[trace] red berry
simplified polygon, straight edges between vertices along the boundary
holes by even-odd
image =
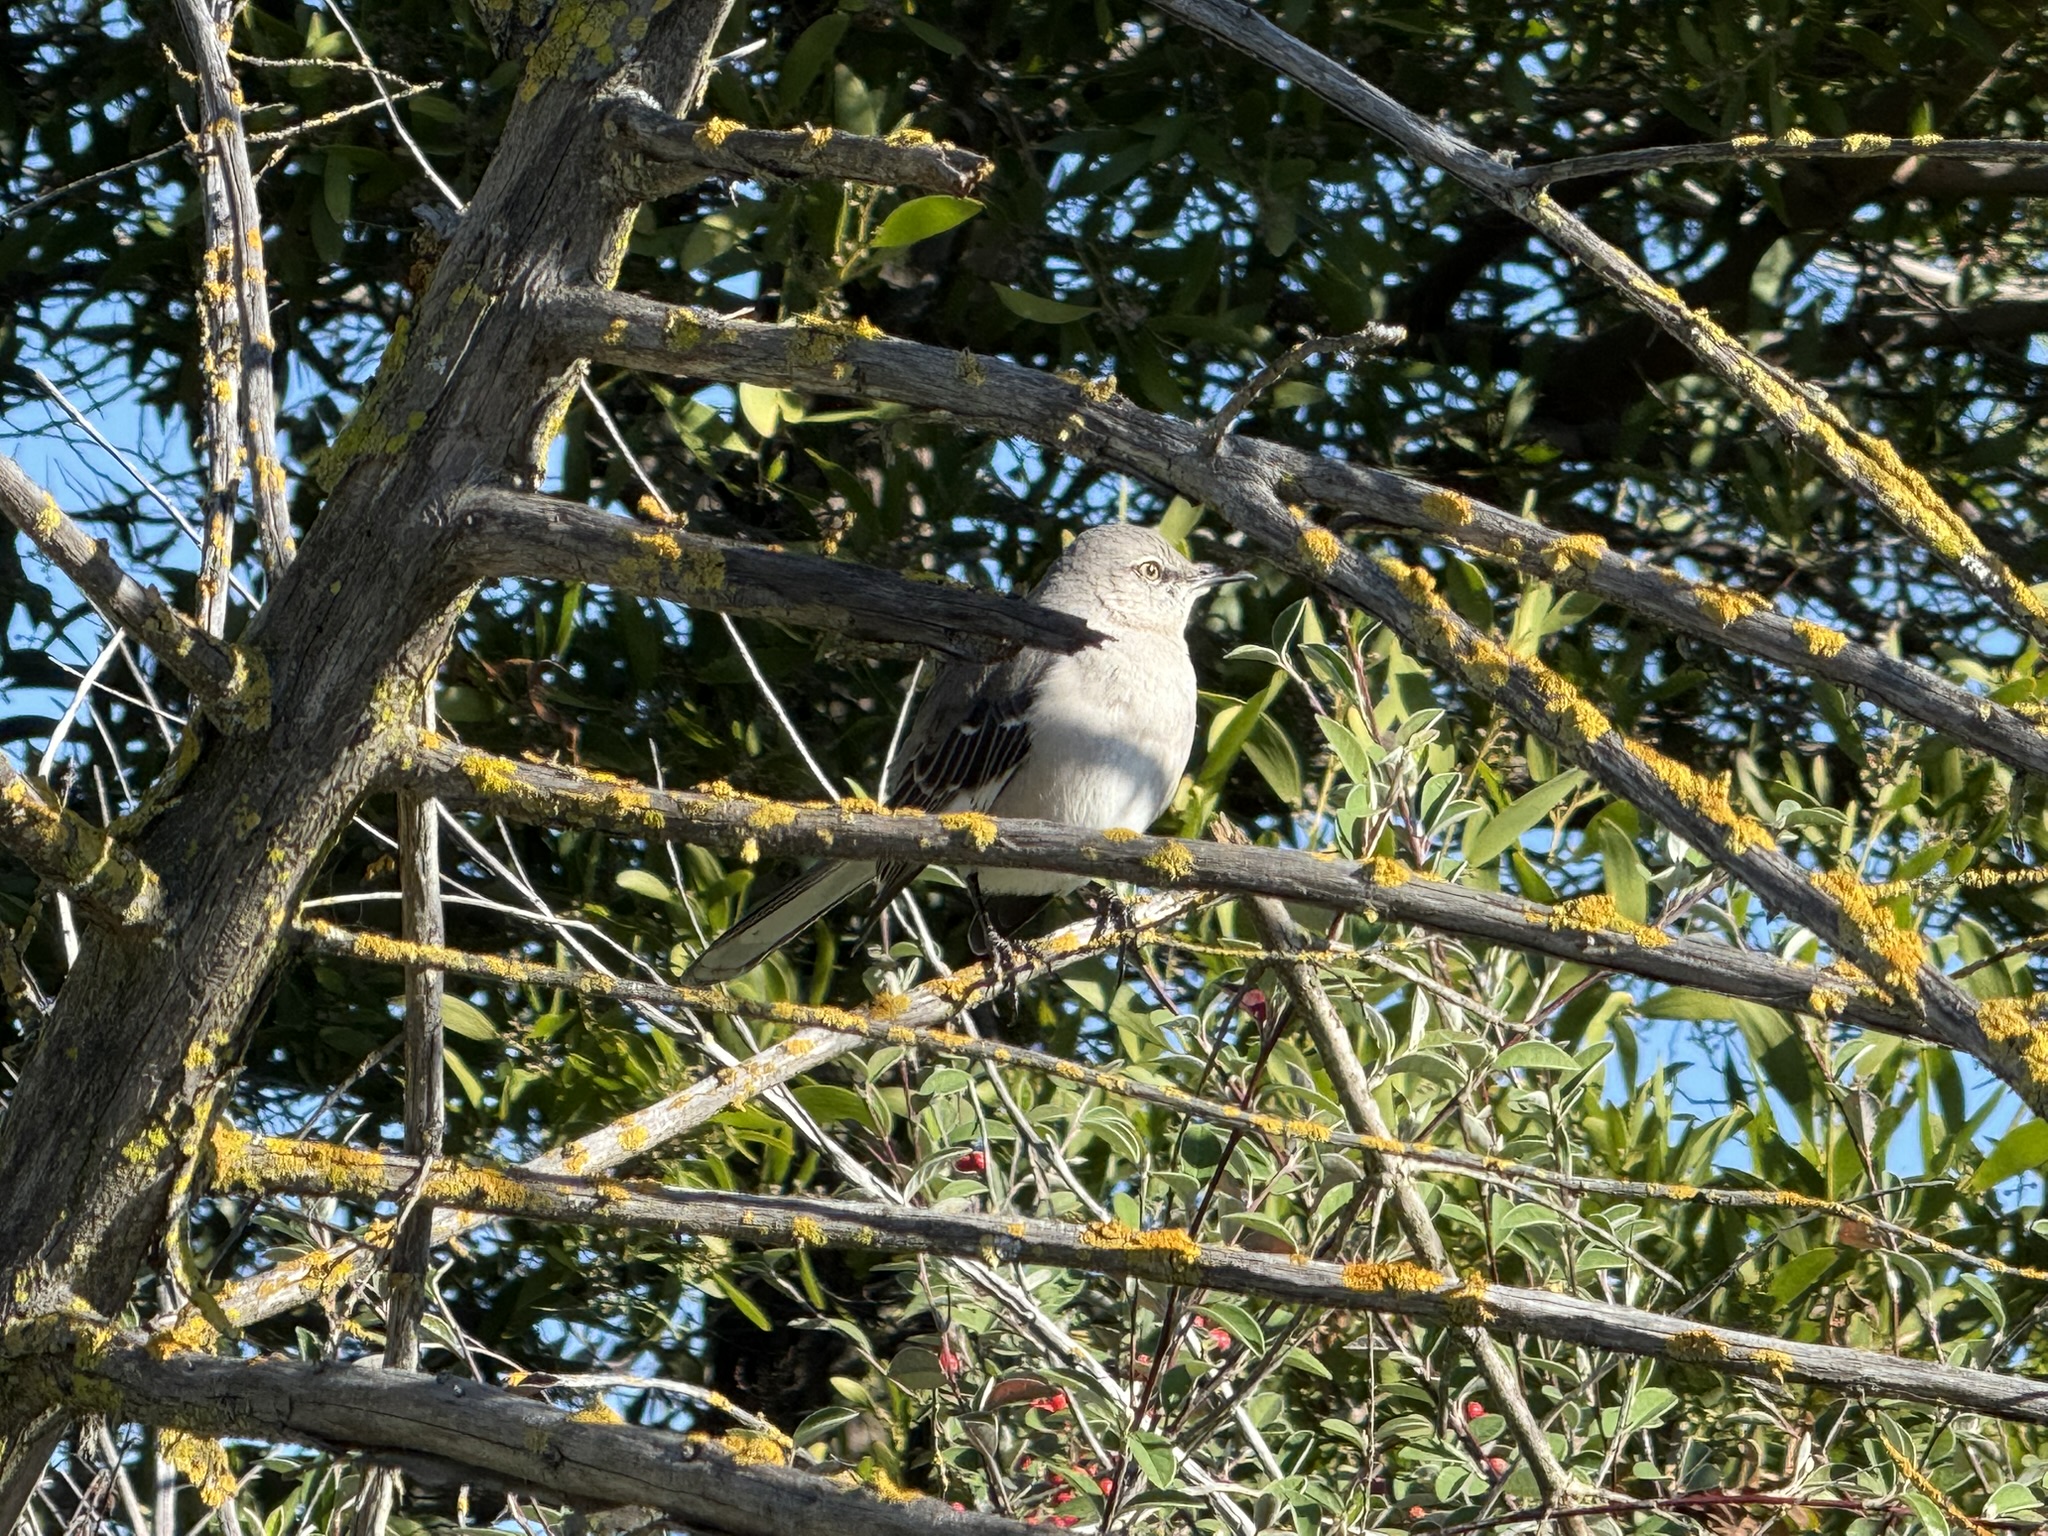
[[[1114,1477],[1104,1476],[1097,1479],[1097,1483],[1100,1490],[1105,1496],[1111,1495],[1114,1491],[1116,1485]]]
[[[957,1501],[952,1501],[950,1507],[956,1511],[965,1512],[966,1508],[964,1503]]]
[[[1047,1402],[1046,1406],[1048,1411],[1055,1413],[1066,1411],[1068,1405],[1067,1395],[1062,1391],[1056,1393]]]
[[[1485,1415],[1487,1411],[1483,1404],[1475,1400],[1465,1402],[1463,1411],[1467,1422],[1475,1421]]]
[[[1419,1521],[1426,1518],[1426,1510],[1421,1505],[1412,1505],[1407,1512],[1409,1518],[1414,1521]]]
[[[1053,1516],[1051,1523],[1055,1526],[1063,1528],[1071,1528],[1079,1523],[1081,1517],[1074,1515]]]
[[[1497,1477],[1503,1477],[1509,1472],[1509,1463],[1504,1457],[1494,1456],[1488,1459],[1487,1465],[1490,1472]]]
[[[1052,1494],[1052,1502],[1057,1505],[1065,1504],[1071,1502],[1076,1496],[1074,1490],[1068,1487],[1061,1487]]]
[[[1255,988],[1243,992],[1241,1005],[1246,1013],[1257,1023],[1262,1025],[1267,1021],[1268,1005],[1266,996],[1262,990]]]
[[[957,1158],[954,1164],[955,1171],[963,1173],[980,1173],[985,1171],[987,1166],[986,1154],[977,1148]]]
[[[963,1358],[949,1347],[943,1345],[938,1355],[938,1362],[943,1373],[950,1378],[958,1375],[964,1363]]]
[[[1220,1351],[1226,1351],[1232,1347],[1233,1341],[1232,1336],[1227,1329],[1220,1327],[1209,1329],[1209,1336],[1212,1346]]]

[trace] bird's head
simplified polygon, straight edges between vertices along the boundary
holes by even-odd
[[[1089,619],[1098,628],[1113,630],[1152,630],[1178,633],[1186,626],[1196,600],[1208,590],[1248,575],[1185,559],[1153,529],[1117,522],[1084,529],[1044,576],[1033,596],[1042,605]]]

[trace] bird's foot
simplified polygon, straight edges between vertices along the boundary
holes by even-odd
[[[1112,932],[1128,937],[1137,927],[1134,911],[1120,895],[1108,886],[1097,884],[1089,889],[1087,896],[1096,920],[1090,942],[1099,943]]]

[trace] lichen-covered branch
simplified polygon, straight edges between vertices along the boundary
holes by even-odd
[[[773,180],[829,179],[910,188],[931,193],[969,197],[993,169],[987,158],[914,129],[903,129],[881,138],[826,129],[754,130],[720,118],[698,121],[680,120],[628,101],[612,105],[606,120],[619,154],[619,178],[634,198],[650,199],[684,190],[710,176]]]
[[[1632,175],[1684,165],[1878,158],[1995,162],[2011,165],[2048,161],[2048,143],[2022,140],[1978,139],[1949,140],[1932,133],[1895,137],[1874,133],[1854,133],[1839,137],[1818,137],[1797,128],[1774,137],[1758,133],[1739,135],[1728,141],[1648,147],[1512,167],[1511,181],[1535,189],[1586,177]]]
[[[1116,394],[1113,384],[1063,379],[989,359],[898,342],[815,321],[767,327],[588,289],[558,300],[551,318],[566,348],[588,348],[625,365],[913,403],[1021,433],[1098,464],[1141,475],[1212,507],[1283,561],[1388,624],[1413,649],[1450,668],[1466,687],[1518,718],[1611,791],[1686,839],[1759,893],[1773,908],[1812,928],[1922,1019],[1929,1039],[1979,1058],[2037,1109],[2048,1110],[2048,1031],[2012,999],[1979,1007],[1961,988],[1927,964],[1917,935],[1849,871],[1810,872],[1779,851],[1768,829],[1734,808],[1724,786],[1624,736],[1568,682],[1534,657],[1516,655],[1472,627],[1441,598],[1425,570],[1361,557],[1289,499],[1289,475],[1272,452],[1228,438],[1210,453],[1197,430],[1141,410]]]
[[[233,1359],[191,1350],[173,1351],[95,1325],[87,1318],[30,1319],[11,1330],[5,1351],[16,1387],[65,1403],[75,1409],[173,1429],[210,1441],[235,1436],[311,1445],[434,1468],[451,1479],[537,1493],[585,1509],[645,1506],[696,1529],[750,1536],[829,1530],[848,1536],[1022,1536],[1025,1526],[997,1516],[963,1510],[884,1481],[871,1486],[785,1465],[786,1453],[769,1437],[736,1431],[720,1437],[640,1427],[555,1407],[484,1383],[414,1372],[281,1359]]]
[[[791,624],[839,631],[878,643],[917,646],[950,656],[985,659],[1025,646],[1064,652],[1080,649],[1097,638],[1083,620],[1007,595],[976,591],[936,576],[920,577],[645,524],[565,500],[498,489],[466,492],[456,513],[464,530],[458,557],[476,579],[510,576],[590,583],[695,608],[760,615]]]
[[[1473,1326],[1504,1334],[1525,1334],[1759,1379],[1934,1403],[2023,1422],[2048,1423],[2048,1391],[2040,1381],[1838,1346],[1801,1343],[1584,1298],[1459,1278],[1409,1261],[1337,1263],[1197,1242],[1182,1229],[1137,1230],[1114,1221],[1078,1225],[995,1214],[849,1202],[819,1197],[754,1195],[476,1167],[443,1160],[428,1172],[424,1186],[437,1202],[507,1217],[716,1237],[768,1247],[815,1247],[992,1257],[1002,1263],[1040,1264],[1167,1284],[1200,1286],[1304,1306],[1382,1312],[1437,1326]],[[214,1138],[215,1175],[225,1187],[257,1192],[293,1192],[375,1203],[408,1187],[421,1172],[410,1158],[347,1147],[261,1138],[224,1130]]]
[[[1525,221],[1681,343],[1791,441],[1885,513],[1910,537],[1934,553],[1965,585],[2038,640],[2048,641],[2048,603],[1988,548],[1920,473],[1904,463],[1888,441],[1859,430],[1814,387],[1800,385],[1749,352],[1703,310],[1695,308],[1515,171],[1437,124],[1427,122],[1377,88],[1275,25],[1240,0],[1159,0],[1159,11],[1203,30],[1299,82],[1347,115],[1388,137],[1423,164],[1438,168]]]
[[[0,510],[102,613],[155,653],[223,730],[236,734],[264,730],[270,716],[268,675],[260,652],[222,641],[172,608],[155,589],[137,582],[115,562],[103,541],[95,540],[61,510],[53,497],[30,479],[13,459],[0,455]]]
[[[224,224],[215,222],[213,200],[202,201],[207,217],[204,281],[231,285],[239,320],[236,351],[217,360],[237,366],[242,445],[246,451],[265,567],[274,580],[291,563],[295,550],[285,493],[286,476],[275,438],[276,404],[272,372],[274,344],[265,271],[261,212],[256,199],[242,117],[242,99],[227,48],[240,6],[237,0],[177,0],[175,9],[193,61],[203,120],[199,147],[224,182]]]
[[[0,756],[0,843],[47,883],[75,898],[96,920],[120,928],[146,928],[156,923],[160,915],[161,891],[156,874],[115,838],[47,798],[42,790]]]
[[[607,1173],[680,1137],[735,1103],[755,1096],[861,1046],[862,1035],[814,1022],[803,1025],[735,1067],[721,1068],[654,1103],[533,1160],[534,1170],[592,1174]],[[224,1286],[216,1299],[223,1313],[239,1327],[280,1314],[362,1279],[376,1263],[388,1233],[365,1245],[340,1245]],[[963,991],[979,987],[978,968],[971,968],[846,1015],[917,1032],[955,1018]],[[1126,934],[1099,935],[1092,920],[1072,925],[1041,942],[1046,967],[1056,970],[1089,958],[1124,941]],[[1175,892],[1140,903],[1132,912],[1132,929],[1139,934],[1177,922],[1200,903],[1196,895]],[[444,1244],[482,1219],[442,1209],[437,1214],[433,1241]],[[403,960],[407,949],[396,940],[366,946],[364,957]],[[623,982],[617,995],[628,1001],[649,1001]],[[195,1312],[179,1318],[174,1326],[205,1327]]]

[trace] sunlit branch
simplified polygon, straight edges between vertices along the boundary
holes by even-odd
[[[602,1174],[661,1148],[736,1103],[756,1096],[861,1046],[861,1036],[815,1025],[803,1026],[735,1066],[723,1067],[656,1102],[538,1157],[528,1166],[539,1171]],[[365,1242],[317,1252],[223,1286],[216,1299],[222,1312],[239,1327],[275,1316],[366,1278],[380,1257],[389,1232]],[[914,986],[908,994],[850,1012],[893,1027],[918,1030],[943,1024],[958,1012],[957,992],[975,983],[975,972]],[[1092,919],[1066,928],[1040,942],[1044,965],[1055,970],[1088,959],[1124,942],[1129,932],[1099,935]],[[1139,935],[1177,923],[1200,904],[1193,893],[1173,893],[1144,900],[1133,909],[1131,931]],[[442,1244],[477,1225],[483,1218],[438,1210],[433,1240]],[[204,1319],[192,1312],[176,1320],[179,1326],[205,1328]]]
[[[1596,1300],[1454,1277],[1409,1261],[1338,1263],[1196,1242],[1182,1229],[1137,1230],[1113,1221],[1082,1226],[1007,1215],[847,1202],[820,1197],[757,1195],[474,1167],[443,1160],[430,1169],[424,1185],[436,1202],[506,1217],[720,1238],[767,1247],[816,1247],[994,1257],[1004,1263],[1047,1265],[1174,1285],[1196,1285],[1298,1305],[1392,1314],[1435,1326],[1474,1326],[1655,1358],[1734,1376],[1935,1403],[2022,1422],[2048,1423],[2048,1387],[2038,1380],[1719,1327]],[[373,1202],[390,1199],[420,1175],[416,1160],[357,1148],[263,1138],[223,1129],[213,1139],[216,1176],[224,1186],[253,1192],[290,1192]]]
[[[1668,332],[1794,443],[1889,516],[1906,534],[1938,556],[1965,585],[2038,640],[2048,640],[2048,603],[1987,547],[1919,472],[1906,465],[1886,440],[1860,431],[1814,387],[1800,384],[1748,351],[1704,311],[1693,307],[1505,162],[1484,153],[1440,124],[1428,122],[1383,92],[1266,19],[1241,0],[1158,0],[1161,13],[1199,28],[1299,82],[1347,115],[1381,133],[1422,163],[1443,171],[1519,217],[1603,281],[1620,298]]]
[[[611,107],[607,121],[620,155],[619,177],[633,197],[649,199],[682,191],[714,175],[734,179],[851,181],[966,197],[972,194],[992,170],[992,162],[979,154],[912,129],[878,137],[821,129],[773,130],[747,128],[717,117],[704,122],[679,119],[624,101]]]
[[[0,844],[49,885],[70,895],[99,920],[116,927],[150,927],[160,916],[161,892],[156,874],[115,838],[46,797],[45,792],[0,756]]]
[[[4,514],[102,613],[155,653],[168,671],[179,679],[223,731],[242,733],[266,728],[269,714],[269,681],[260,653],[218,639],[172,608],[155,589],[137,582],[116,563],[104,542],[92,538],[59,508],[53,497],[32,481],[12,459],[0,455],[0,514]]]
[[[794,625],[835,630],[880,643],[916,646],[952,656],[986,659],[1023,645],[1068,653],[1096,639],[1084,621],[1013,596],[976,591],[940,578],[920,579],[851,562],[745,544],[673,528],[656,528],[567,500],[503,490],[477,490],[462,496],[457,513],[464,530],[458,556],[477,580],[504,576],[590,583],[700,609],[757,615]]]
[[[241,5],[235,0],[176,0],[175,8],[194,64],[203,122],[195,147],[217,167],[225,188],[221,203],[204,202],[207,244],[204,281],[229,285],[240,313],[236,354],[217,361],[236,368],[241,442],[246,452],[265,568],[274,580],[290,564],[295,548],[285,496],[286,476],[277,445],[270,300],[265,273],[261,212],[256,197],[242,117],[241,96],[226,47]]]

